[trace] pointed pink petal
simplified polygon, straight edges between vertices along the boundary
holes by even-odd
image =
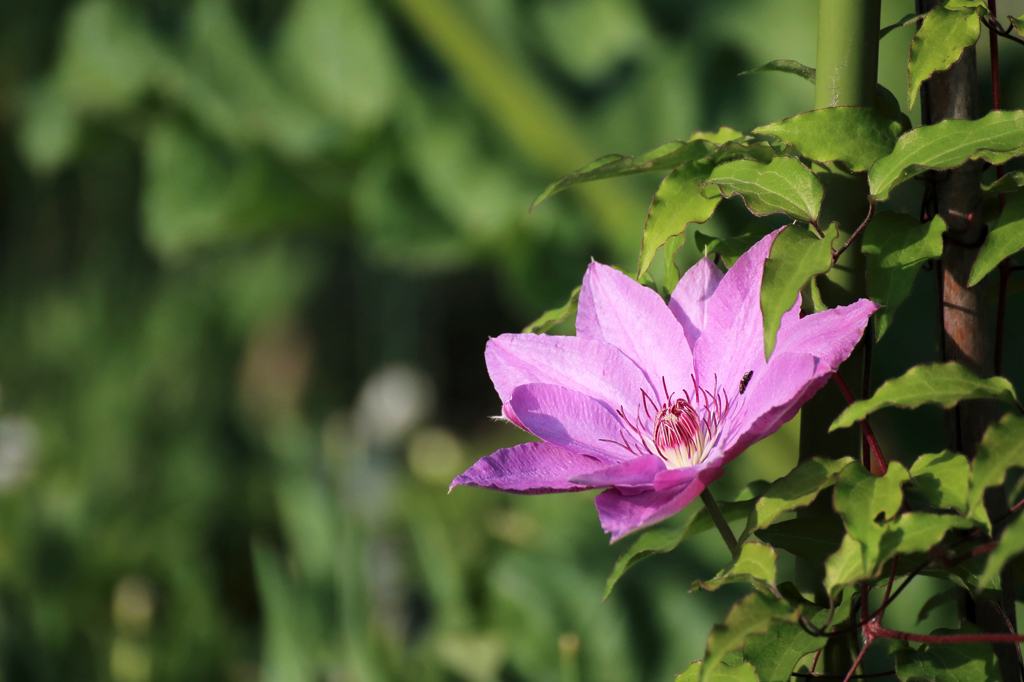
[[[572,482],[595,488],[614,487],[626,494],[634,494],[643,490],[650,490],[657,475],[666,471],[664,462],[658,457],[651,455],[644,455],[596,471],[571,478]]]
[[[692,354],[682,327],[656,292],[635,282],[627,276],[605,265],[591,263],[585,275],[579,301],[576,325],[578,337],[602,340],[618,348],[642,370],[656,390],[661,389],[664,381],[670,392],[678,392],[690,386],[690,377],[692,373]]]
[[[614,347],[601,341],[568,336],[552,336],[532,334],[506,334],[488,341],[485,352],[485,358],[489,374],[503,403],[508,403],[515,387],[527,384],[549,384],[563,386],[602,401],[613,409],[638,403],[641,398],[641,389],[650,391],[650,386],[644,375],[631,360]]]
[[[545,384],[527,384],[514,390],[509,404],[515,415],[528,431],[543,440],[571,451],[584,453],[607,459],[610,463],[624,461],[635,456],[614,441],[622,441],[622,431],[626,428],[612,409],[603,403],[581,393],[563,387]]]
[[[661,521],[677,513],[695,499],[708,485],[723,474],[719,466],[710,466],[701,470],[689,483],[665,490],[644,492],[636,495],[624,495],[614,488],[607,490],[596,497],[595,502],[603,529],[612,535],[612,543],[634,531]]]
[[[669,469],[662,472],[657,475],[654,480],[654,490],[663,490],[686,484],[695,478],[702,469],[699,467],[688,467],[677,469]]]
[[[707,302],[723,278],[723,273],[710,259],[702,258],[686,272],[680,280],[672,293],[669,305],[670,310],[683,327],[686,338],[692,348],[703,331],[705,324],[705,317]]]
[[[570,452],[548,443],[527,443],[498,451],[477,461],[473,466],[454,480],[449,489],[462,485],[532,494],[586,490],[593,486],[569,482],[569,479],[605,467],[605,463],[587,455]]]
[[[816,313],[795,321],[785,332],[781,329],[777,342],[777,350],[783,352],[806,353],[824,360],[832,370],[838,369],[839,365],[848,358],[861,338],[871,315],[878,309],[879,305],[867,299],[859,299],[855,303]]]
[[[708,390],[715,384],[726,389],[731,397],[745,373],[752,370],[757,374],[765,365],[763,321],[760,304],[760,290],[765,263],[778,230],[763,238],[740,257],[725,275],[706,305],[704,329],[694,348],[694,360],[701,386]]]

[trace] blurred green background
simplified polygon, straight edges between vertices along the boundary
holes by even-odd
[[[546,183],[606,152],[633,154],[720,124],[745,129],[810,108],[813,88],[786,75],[736,76],[776,57],[814,63],[816,4],[809,0],[685,2],[662,0],[79,0],[0,1],[0,28],[0,679],[13,681],[182,680],[372,682],[386,680],[664,681],[701,656],[707,631],[738,593],[686,594],[693,579],[710,577],[726,556],[721,540],[708,533],[632,570],[603,604],[604,579],[629,540],[610,548],[587,495],[517,497],[466,488],[446,494],[450,479],[480,456],[523,439],[523,433],[487,419],[501,407],[487,379],[482,352],[487,337],[515,330],[568,296],[591,258],[633,267],[656,176],[580,186],[526,212]],[[795,462],[795,424],[742,457],[718,492],[734,495],[753,479],[777,477]],[[883,42],[881,80],[903,98],[910,29],[900,29]],[[930,308],[907,303],[918,321],[896,323],[879,361],[897,369],[920,361],[899,346]],[[724,205],[705,231],[727,235],[749,224],[740,206]],[[884,3],[884,24],[913,9],[903,0]],[[679,256],[684,265],[698,257],[690,243]],[[1006,100],[1021,99],[1007,78]]]

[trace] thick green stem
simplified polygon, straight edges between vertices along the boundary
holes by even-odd
[[[816,68],[815,108],[824,108],[838,106],[873,106],[877,78],[879,25],[881,0],[820,0]]]
[[[728,525],[721,511],[709,490],[705,488],[701,494],[701,498],[711,517],[723,538],[731,553],[735,556],[738,548],[737,541],[731,529]]]

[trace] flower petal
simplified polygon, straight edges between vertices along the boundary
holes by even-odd
[[[686,338],[692,348],[703,331],[705,324],[705,317],[707,302],[717,288],[724,275],[720,269],[708,258],[702,258],[686,272],[677,284],[670,298],[669,307],[672,313],[683,327]]]
[[[639,284],[620,272],[599,263],[591,263],[585,275],[579,301],[576,324],[578,337],[602,340],[618,348],[642,370],[657,392],[665,383],[670,391],[678,392],[690,385],[690,377],[693,370],[692,353],[682,327],[656,292]]]
[[[460,485],[494,489],[512,492],[532,494],[586,490],[594,486],[570,482],[570,478],[599,470],[607,465],[601,461],[587,455],[570,452],[551,444],[532,442],[496,451],[491,455],[482,458],[452,482],[449,490]]]
[[[621,431],[625,428],[616,413],[603,403],[583,394],[564,387],[545,384],[528,384],[514,389],[509,405],[517,418],[529,432],[543,440],[574,452],[580,452],[606,459],[610,463],[625,461],[636,456],[615,442],[622,440]]]
[[[614,542],[631,532],[658,522],[674,515],[695,499],[708,485],[723,474],[719,466],[708,466],[686,484],[660,491],[649,491],[634,495],[625,495],[613,488],[605,491],[595,498],[595,502],[603,529],[612,535],[611,541]]]
[[[563,386],[605,402],[612,409],[637,403],[640,399],[642,389],[651,389],[645,377],[634,363],[615,347],[601,341],[568,336],[554,336],[531,334],[505,334],[488,341],[485,352],[485,358],[489,374],[503,403],[508,403],[515,387],[527,384],[549,384]]]
[[[694,361],[701,386],[707,389],[717,380],[718,386],[727,388],[731,396],[738,388],[739,382],[748,371],[754,371],[756,376],[765,365],[763,320],[760,304],[760,291],[765,263],[778,230],[763,238],[740,257],[724,276],[707,303],[705,313],[705,327],[694,348]]]
[[[594,488],[614,487],[627,495],[651,489],[652,483],[658,475],[666,471],[665,462],[658,457],[651,455],[644,455],[589,473],[574,477],[570,481]]]
[[[867,299],[861,299],[848,306],[843,306],[810,315],[796,321],[785,330],[780,330],[776,352],[806,353],[824,360],[834,372],[850,355],[862,336],[870,316],[879,308],[877,304]]]

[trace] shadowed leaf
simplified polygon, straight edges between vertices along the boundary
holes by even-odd
[[[725,620],[725,624],[715,625],[708,637],[705,655],[699,682],[706,682],[712,679],[726,654],[741,649],[749,636],[766,633],[774,621],[796,622],[797,614],[787,602],[767,598],[756,591],[734,605]]]
[[[987,12],[984,8],[984,3],[971,4],[973,5],[952,10],[941,6],[933,8],[925,17],[911,44],[911,52],[908,68],[908,101],[910,110],[914,106],[921,84],[936,72],[948,69],[958,60],[965,49],[975,44],[980,34],[980,24],[979,11]]]
[[[989,232],[973,266],[969,280],[969,286],[975,286],[1004,259],[1024,249],[1024,192],[1018,192],[1010,197],[994,229]]]
[[[948,450],[937,453],[920,455],[909,470],[915,487],[934,507],[954,509],[961,513],[966,513],[968,485],[970,478],[970,464],[965,456]]]
[[[716,590],[723,585],[736,582],[746,582],[763,589],[764,585],[775,586],[777,554],[770,546],[756,542],[747,542],[740,546],[738,555],[713,578],[707,581],[696,581],[691,588],[691,592],[699,588],[711,591]]]
[[[754,133],[771,135],[792,146],[804,157],[823,163],[839,161],[855,172],[868,170],[876,160],[891,153],[899,136],[903,131],[902,126],[869,107],[832,107],[805,112],[789,118],[754,129]]]
[[[1024,418],[1009,412],[998,422],[990,426],[984,435],[978,449],[978,453],[973,462],[967,500],[968,516],[978,520],[990,527],[983,500],[984,492],[988,488],[1001,485],[1004,481],[1007,470],[1013,467],[1024,467]]]
[[[575,315],[577,308],[579,295],[581,291],[581,286],[577,286],[571,293],[569,300],[562,306],[547,311],[538,318],[529,324],[523,329],[523,333],[541,333],[545,332],[557,324],[566,320],[571,315]]]
[[[757,501],[748,518],[746,527],[739,539],[744,542],[755,530],[766,528],[771,525],[776,518],[782,514],[811,504],[823,488],[833,484],[841,471],[853,460],[849,457],[834,459],[816,457],[801,463],[798,467],[784,477],[771,484]]]

